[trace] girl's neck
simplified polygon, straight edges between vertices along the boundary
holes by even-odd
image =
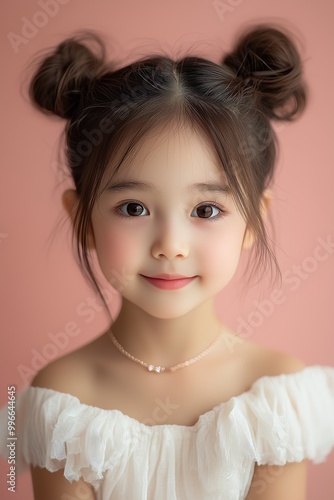
[[[124,349],[134,356],[146,362],[163,366],[173,365],[195,356],[208,347],[223,330],[223,326],[215,315],[213,301],[208,301],[189,313],[179,318],[169,319],[162,319],[153,317],[124,299],[119,315],[111,326],[112,331]]]

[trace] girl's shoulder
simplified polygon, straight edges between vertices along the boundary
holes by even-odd
[[[73,395],[83,401],[89,400],[96,386],[95,382],[98,369],[98,360],[100,356],[102,336],[54,360],[42,368],[34,377],[31,383],[31,387],[39,387]]]
[[[225,344],[230,355],[235,357],[235,365],[240,367],[240,372],[243,372],[247,385],[251,386],[256,380],[266,376],[273,377],[284,374],[291,374],[302,370],[307,366],[300,358],[290,353],[272,348],[262,345],[251,339],[242,339],[235,333],[228,328]]]
[[[253,361],[251,364],[254,374],[260,376],[276,376],[282,374],[290,374],[302,370],[306,365],[300,358],[290,353],[262,346],[254,342],[249,347],[251,358]]]

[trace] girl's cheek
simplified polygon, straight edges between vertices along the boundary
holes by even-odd
[[[116,238],[107,241],[105,247],[104,255],[107,262],[117,267],[124,264],[129,263],[129,258],[132,252],[131,245],[131,239],[120,238]]]
[[[102,271],[107,280],[112,284],[118,276],[130,276],[140,272],[141,254],[144,247],[142,239],[138,233],[129,223],[129,228],[123,225],[119,229],[116,224],[112,229],[109,227],[100,228],[95,235],[97,257]]]
[[[224,272],[229,271],[237,267],[239,261],[242,241],[241,234],[235,234],[222,232],[218,233],[207,234],[205,239],[203,238],[200,251],[200,258],[203,265],[211,275],[222,270]]]

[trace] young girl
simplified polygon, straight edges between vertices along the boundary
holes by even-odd
[[[322,462],[334,446],[334,367],[306,366],[294,357],[259,346],[254,341],[242,339],[217,319],[213,300],[235,275],[242,251],[254,251],[253,272],[277,263],[266,236],[265,221],[270,205],[276,146],[271,120],[292,120],[303,111],[306,100],[300,58],[292,39],[279,28],[256,25],[240,38],[234,50],[218,64],[199,57],[186,57],[176,60],[156,55],[117,69],[106,63],[103,43],[91,32],[67,39],[41,62],[30,84],[30,99],[43,111],[66,119],[66,156],[75,187],[64,192],[63,203],[72,221],[80,264],[108,307],[91,266],[94,251],[106,280],[122,295],[122,305],[117,318],[111,318],[110,327],[95,340],[44,367],[17,399],[18,458],[21,466],[31,466],[35,500],[96,499],[154,500],[265,499],[301,500],[306,498],[306,459]],[[7,431],[4,409],[2,415],[3,436]]]

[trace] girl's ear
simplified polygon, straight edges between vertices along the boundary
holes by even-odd
[[[78,205],[79,201],[79,197],[77,191],[73,189],[69,189],[63,192],[62,201],[63,205],[71,220],[74,229],[77,235],[76,227],[75,229],[74,225],[74,219],[75,215]],[[95,242],[93,228],[90,222],[89,232],[88,234],[87,245],[89,249],[95,249]]]
[[[271,189],[267,188],[263,192],[260,203],[260,211],[263,221],[266,219],[270,208],[271,202],[273,198],[273,194]],[[244,236],[242,247],[242,249],[251,249],[255,242],[255,237],[251,230],[247,226]]]
[[[74,217],[79,200],[79,198],[76,190],[72,189],[65,190],[62,196],[62,203],[70,218],[72,223],[74,223]]]
[[[264,221],[267,217],[271,204],[273,197],[273,193],[271,189],[270,188],[266,188],[263,193],[262,195],[260,207],[261,213],[263,219]]]

